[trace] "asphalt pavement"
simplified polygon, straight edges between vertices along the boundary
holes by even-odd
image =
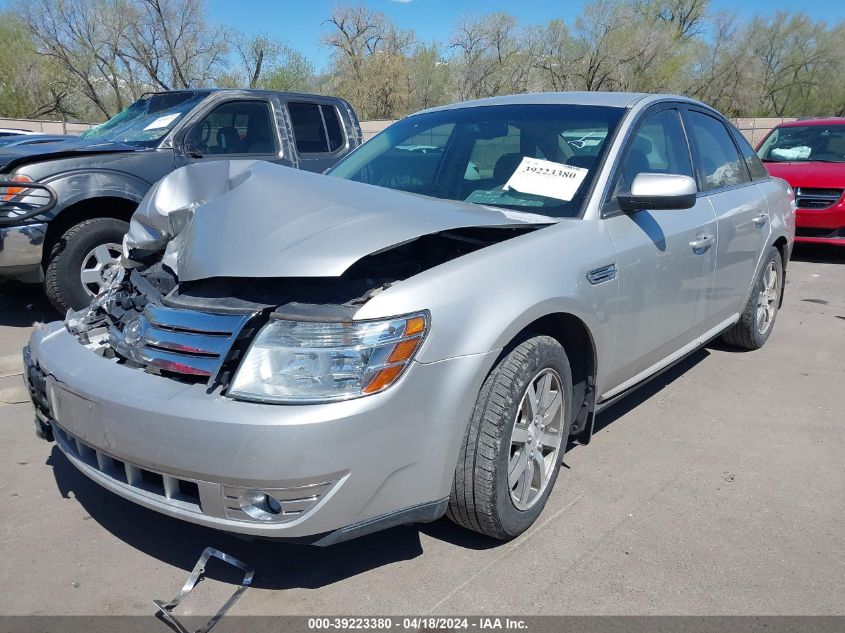
[[[845,601],[845,404],[845,250],[800,249],[789,266],[785,302],[768,345],[756,352],[737,352],[717,344],[708,346],[600,416],[592,444],[572,449],[540,521],[524,536],[505,545],[462,530],[444,519],[429,525],[398,528],[325,549],[262,541],[249,542],[142,509],[96,486],[75,470],[55,446],[35,437],[32,410],[21,387],[19,354],[34,321],[58,318],[37,290],[6,284],[0,291],[0,614],[152,614],[152,598],[170,599],[182,585],[204,547],[211,545],[255,566],[255,582],[232,612],[242,614],[696,614],[843,614]],[[209,565],[209,580],[196,589],[186,613],[211,614],[231,592],[234,576],[222,565]]]

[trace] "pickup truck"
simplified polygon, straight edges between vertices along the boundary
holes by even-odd
[[[348,102],[334,97],[256,90],[196,89],[147,94],[108,121],[85,132],[81,138],[0,150],[0,281],[11,278],[44,285],[49,300],[61,312],[85,306],[108,285],[132,213],[153,184],[177,168],[197,162],[242,158],[258,159],[313,172],[324,172],[361,143],[362,136],[357,116]]]

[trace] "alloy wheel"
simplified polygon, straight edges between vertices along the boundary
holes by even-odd
[[[765,334],[769,329],[774,321],[778,307],[780,292],[780,271],[775,261],[770,261],[767,266],[763,274],[763,286],[758,296],[756,315],[756,326],[760,335]]]
[[[97,296],[109,286],[116,271],[122,248],[120,244],[112,243],[105,243],[97,246],[88,253],[83,259],[80,276],[83,287],[89,296]]]
[[[560,454],[565,416],[565,405],[560,377],[554,369],[547,368],[540,371],[529,383],[522,397],[510,437],[510,456],[508,468],[508,483],[512,501],[517,509],[524,511],[529,509],[542,497],[555,471],[556,460],[560,459]]]

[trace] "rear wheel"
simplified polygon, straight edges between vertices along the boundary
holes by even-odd
[[[523,341],[505,356],[489,374],[481,390],[461,448],[447,514],[455,523],[495,538],[509,539],[519,535],[531,526],[540,514],[556,481],[571,426],[571,370],[565,350],[554,338],[536,335]]]
[[[722,335],[723,341],[735,347],[751,350],[758,349],[764,345],[772,331],[779,307],[784,277],[781,252],[773,245],[769,250],[756,280],[749,299],[739,321]]]
[[[45,286],[47,297],[62,314],[70,308],[77,310],[89,304],[92,298],[104,290],[109,284],[120,256],[122,239],[129,227],[126,222],[112,218],[93,218],[72,226],[59,239],[52,248],[45,273]]]

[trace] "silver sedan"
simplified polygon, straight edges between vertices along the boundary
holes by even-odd
[[[771,334],[781,301],[794,234],[794,198],[786,182],[770,177],[744,138],[719,113],[701,103],[671,95],[566,93],[495,98],[428,110],[400,120],[321,176],[255,161],[214,161],[179,169],[152,188],[134,216],[109,286],[88,308],[36,330],[24,356],[40,434],[54,438],[71,463],[106,488],[154,510],[203,525],[254,535],[304,538],[325,545],[392,526],[448,516],[463,526],[503,540],[518,536],[537,519],[555,485],[568,441],[589,442],[596,413],[716,336],[739,348],[759,349]]]

